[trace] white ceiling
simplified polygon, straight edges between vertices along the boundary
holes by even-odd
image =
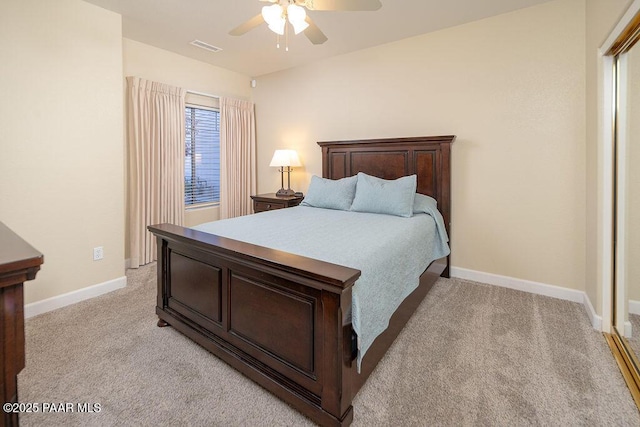
[[[305,64],[322,59],[489,17],[546,2],[550,0],[381,0],[383,7],[375,12],[355,12],[309,11],[308,15],[329,39],[323,45],[314,45],[302,34],[289,36],[289,52],[276,48],[276,35],[263,24],[242,36],[231,36],[227,33],[239,24],[260,13],[262,7],[266,4],[257,0],[84,0],[90,3],[121,14],[123,18],[123,37],[147,44],[254,77]],[[224,49],[216,53],[200,49],[189,44],[194,38]]]

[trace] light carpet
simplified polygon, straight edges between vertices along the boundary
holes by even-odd
[[[633,314],[629,313],[628,317],[630,322],[632,326],[632,337],[627,339],[627,344],[630,350],[634,352],[635,356],[640,360],[640,315]]]
[[[354,426],[456,426],[479,425],[493,426],[540,425],[639,426],[640,417],[602,334],[593,330],[581,304],[455,279],[439,279],[354,401]],[[100,413],[25,413],[20,416],[22,426],[300,426],[313,424],[305,417],[173,329],[156,327],[155,305],[156,297],[155,264],[129,271],[127,288],[26,320],[26,367],[19,376],[19,402],[56,403],[99,403]]]

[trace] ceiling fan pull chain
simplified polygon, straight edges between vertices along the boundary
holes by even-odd
[[[285,51],[287,52],[289,51],[288,44],[288,32],[289,34],[288,26],[286,26],[285,29]]]
[[[279,36],[280,38],[279,34],[276,34],[277,40],[277,41],[276,45],[279,50],[280,47],[280,43]]]

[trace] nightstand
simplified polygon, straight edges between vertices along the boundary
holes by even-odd
[[[303,199],[303,197],[297,196],[289,196],[279,197],[274,193],[263,194],[251,196],[253,203],[254,212],[257,213],[271,210],[287,208],[293,207],[299,205]]]

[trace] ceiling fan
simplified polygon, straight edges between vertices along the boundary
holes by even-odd
[[[242,35],[266,22],[271,30],[279,35],[283,35],[287,30],[286,23],[288,19],[296,35],[304,30],[305,36],[314,44],[322,44],[328,40],[325,35],[306,14],[305,8],[314,11],[374,11],[379,9],[382,5],[379,0],[258,0],[262,2],[273,3],[262,8],[262,13],[257,15],[230,31],[230,35],[237,36]]]

